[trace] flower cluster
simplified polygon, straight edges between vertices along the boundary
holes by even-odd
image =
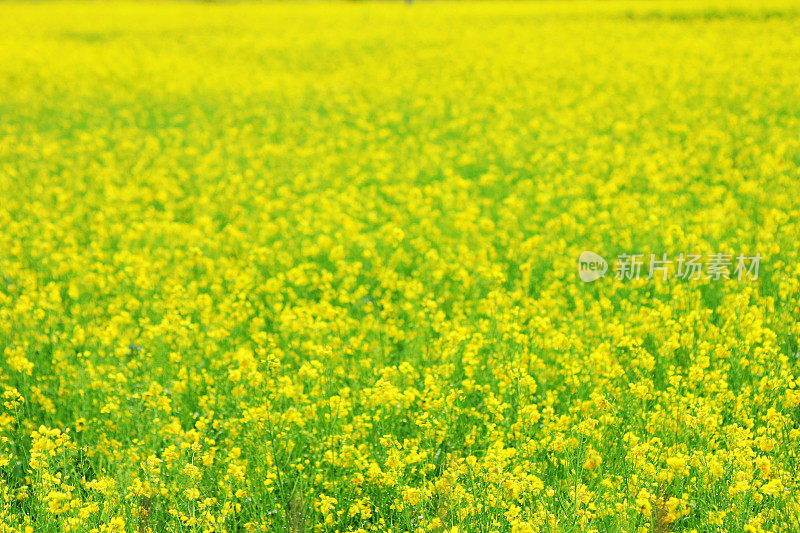
[[[611,2],[417,3],[8,3],[0,9],[0,532],[291,532],[796,531],[798,527],[800,249],[800,137],[799,8],[790,1]],[[574,261],[584,250],[724,254],[733,278],[738,254],[758,255],[763,268],[745,283],[581,282]]]

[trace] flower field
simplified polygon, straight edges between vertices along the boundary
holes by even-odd
[[[0,532],[557,532],[800,531],[800,10],[798,3],[782,0],[463,2],[240,3],[80,2],[0,3]]]

